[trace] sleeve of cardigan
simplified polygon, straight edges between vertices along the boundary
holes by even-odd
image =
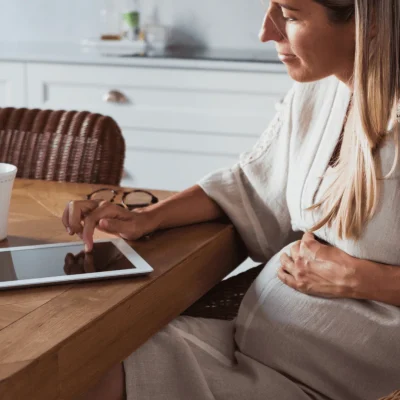
[[[241,155],[239,161],[233,167],[216,171],[206,176],[197,183],[211,199],[219,204],[235,226],[247,247],[250,256],[254,261],[266,262],[287,243],[288,238],[293,235],[290,216],[286,199],[286,192],[288,177],[290,145],[292,132],[292,125],[291,116],[296,87],[295,85],[286,96],[283,105],[262,135],[252,150]]]

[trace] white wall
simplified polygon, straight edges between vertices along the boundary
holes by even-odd
[[[265,47],[258,42],[258,33],[266,6],[262,4],[262,0],[158,0],[159,6],[159,14],[162,22],[174,27],[172,42],[211,47],[261,49]],[[83,38],[95,36],[99,29],[99,11],[103,0],[0,0],[1,19],[0,28],[0,41],[27,41],[78,42]],[[153,0],[141,0],[144,13],[147,14]]]

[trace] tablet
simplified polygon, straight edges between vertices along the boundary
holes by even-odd
[[[0,290],[16,288],[67,283],[94,280],[128,277],[147,274],[153,271],[152,267],[133,249],[122,239],[95,241],[92,253],[85,253],[83,242],[40,245],[0,249]]]

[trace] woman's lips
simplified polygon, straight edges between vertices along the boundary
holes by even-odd
[[[278,58],[283,62],[288,62],[292,61],[297,58],[295,55],[291,54],[278,53]]]

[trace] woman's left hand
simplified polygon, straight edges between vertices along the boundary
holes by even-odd
[[[280,256],[281,266],[278,271],[278,277],[287,285],[303,293],[316,296],[330,298],[347,298],[352,297],[354,289],[357,259],[337,248],[318,242],[311,233],[305,233],[300,241],[297,241],[290,249],[291,257],[284,253]]]

